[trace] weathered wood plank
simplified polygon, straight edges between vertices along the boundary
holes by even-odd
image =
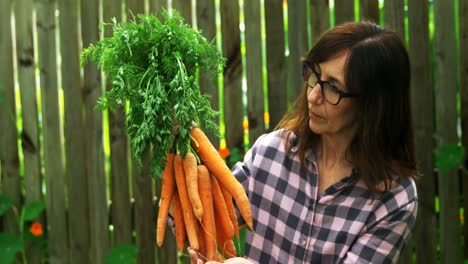
[[[454,1],[448,1],[434,0],[434,31],[435,73],[436,123],[436,133],[437,147],[441,147],[447,144],[458,142],[457,131],[457,108],[456,110],[457,76],[456,40],[454,32],[455,24],[453,17],[454,15]],[[461,248],[453,245],[454,241],[458,241],[460,227],[458,219],[459,201],[458,192],[453,190],[459,190],[458,178],[455,170],[450,172],[438,174],[439,185],[440,217],[440,237],[441,263],[462,263]]]
[[[227,59],[224,71],[224,108],[223,110],[225,122],[225,133],[227,145],[229,149],[236,147],[243,150],[243,131],[242,122],[243,118],[242,97],[242,65],[240,45],[239,14],[239,6],[238,1],[220,0],[221,18],[222,46],[223,56]]]
[[[312,43],[315,43],[319,38],[321,34],[330,28],[330,9],[328,0],[321,0],[317,1],[315,0],[311,0],[310,3],[311,9],[310,14],[311,12],[311,35]]]
[[[264,113],[263,77],[262,70],[262,51],[260,5],[260,0],[244,1],[245,36],[246,48],[246,66],[247,92],[247,112],[249,123],[249,142],[253,143],[259,136],[265,132]]]
[[[140,172],[137,168],[137,163],[134,158],[133,154],[130,154],[131,158],[131,173],[133,180],[133,196],[135,200],[135,207],[134,216],[136,236],[136,243],[138,251],[137,263],[154,263],[156,251],[155,242],[155,213],[152,206],[153,193],[152,195],[153,184],[149,170],[150,153],[147,152],[141,157],[143,166]],[[137,0],[127,0],[128,13],[127,14],[127,20],[132,17],[128,14],[134,15],[144,13],[144,2]]]
[[[216,45],[216,33],[215,0],[205,0],[203,1],[197,1],[196,5],[197,25],[198,29],[202,31],[203,36],[209,41],[213,41],[213,45]],[[200,87],[202,92],[211,96],[210,100],[211,108],[216,111],[220,111],[219,101],[218,80],[216,79],[211,79],[210,75],[204,72],[200,72],[199,81]],[[219,138],[211,132],[206,131],[208,137],[214,146],[219,146]],[[219,119],[214,121],[219,125]]]
[[[405,247],[398,260],[398,264],[412,264],[413,262],[412,255],[413,257],[414,247],[414,239],[410,239],[410,240],[406,246]]]
[[[283,17],[282,0],[270,0],[265,2],[264,8],[265,8],[266,45],[266,52],[268,87],[268,95],[270,123],[270,129],[274,128],[279,122],[288,109],[287,90],[285,47],[285,35],[283,21]]]
[[[46,182],[47,195],[46,198],[46,210],[48,226],[48,261],[52,264],[67,263],[69,258],[67,225],[66,216],[65,183],[63,157],[63,145],[60,143],[62,138],[59,105],[59,101],[56,36],[57,26],[55,18],[56,0],[41,0],[35,2],[36,13],[37,17],[36,23],[37,29],[39,70],[40,74],[40,82],[42,105],[42,115],[44,154],[44,174]]]
[[[354,21],[354,0],[335,0],[334,5],[335,26],[345,22]]]
[[[142,169],[135,175],[134,173],[134,187],[135,209],[135,219],[136,243],[138,250],[137,263],[155,263],[156,235],[155,233],[156,215],[155,211],[153,207],[152,180],[149,165],[151,157],[148,150],[142,157]],[[136,162],[132,163],[136,165]]]
[[[417,183],[419,202],[418,216],[414,236],[417,242],[416,253],[417,263],[436,263],[436,234],[435,230],[436,222],[435,206],[434,202],[435,192],[435,180],[433,164],[433,152],[434,146],[433,142],[434,126],[433,120],[434,120],[432,87],[430,51],[428,6],[427,1],[422,0],[408,2],[409,36],[409,52],[411,64],[411,101],[414,125],[415,145],[416,158],[419,164],[418,169],[421,176]],[[426,228],[431,228],[430,232]]]
[[[461,119],[462,139],[462,143],[465,150],[465,162],[462,171],[463,186],[464,216],[465,221],[464,228],[464,258],[468,259],[468,226],[467,222],[468,216],[468,1],[459,1],[459,27],[460,67],[460,86],[461,108]]]
[[[379,1],[377,0],[359,0],[360,20],[363,21],[370,21],[379,24]],[[386,1],[389,2],[391,1]]]
[[[107,188],[104,167],[103,132],[103,112],[94,110],[98,99],[102,94],[101,90],[102,86],[101,78],[101,74],[95,63],[89,63],[84,66],[84,79],[83,96],[85,112],[85,131],[86,143],[85,147],[86,167],[88,179],[88,188],[90,225],[91,259],[97,264],[104,263],[109,247],[109,238],[107,198]],[[99,39],[98,25],[99,23],[99,2],[92,0],[81,0],[81,28],[83,47],[89,47],[90,44],[95,44]]]
[[[132,242],[132,215],[130,212],[130,188],[128,152],[129,150],[127,138],[124,127],[125,127],[125,111],[120,106],[115,112],[109,112],[110,154],[111,193],[111,199],[115,209],[111,215],[114,228],[114,237],[113,246],[128,244]]]
[[[0,1],[0,55],[0,93],[0,132],[0,143],[2,147],[0,147],[1,186],[2,193],[10,197],[14,206],[21,210],[21,182],[19,168],[18,137],[16,125],[17,119],[14,80],[13,55],[11,17],[12,6],[10,1]],[[15,215],[12,210],[9,210],[4,217],[3,226],[4,230],[17,233],[19,232]]]
[[[306,10],[307,8],[305,1],[290,1],[288,7],[288,41],[289,47],[288,70],[288,85],[289,91],[288,98],[289,102],[293,102],[298,96],[304,85],[302,77],[302,65],[301,58],[306,55],[309,48],[308,43],[307,23],[308,23]]]
[[[167,10],[168,6],[168,1],[166,0],[149,0],[149,11],[154,14],[159,18],[157,19],[162,19],[162,10],[165,9]]]
[[[466,159],[465,158],[465,163],[464,167],[461,172],[462,174],[463,194],[464,200],[463,198],[463,202],[464,214],[463,215],[465,223],[463,232],[464,240],[464,245],[467,245],[468,245],[468,225],[466,225],[466,222],[468,218],[468,171],[467,167],[468,167]],[[468,251],[467,246],[465,246],[464,249],[463,256],[464,254],[464,259],[468,259]],[[466,146],[466,141],[464,141],[465,154],[466,156],[467,150]],[[463,130],[466,135],[467,131],[467,130]],[[466,119],[466,115],[464,115],[465,117]]]
[[[128,146],[127,137],[125,131],[125,112],[123,107],[118,107],[114,112],[110,111],[108,113],[109,122],[110,158],[110,172],[111,186],[110,195],[114,210],[111,211],[112,224],[114,228],[114,238],[111,242],[113,247],[124,244],[129,244],[133,241],[131,236],[132,228],[132,218],[130,202],[128,151]],[[122,20],[122,0],[104,0],[103,5],[103,20],[107,22],[111,21],[114,16],[118,22]],[[108,37],[112,36],[112,27],[105,27],[104,36]],[[112,86],[112,80],[107,79],[106,84],[106,89],[110,90]]]
[[[71,263],[91,263],[89,251],[90,250],[88,185],[86,173],[85,152],[85,136],[82,110],[83,108],[80,72],[79,57],[78,13],[77,11],[78,3],[76,0],[62,0],[58,2],[60,17],[60,48],[62,60],[61,66],[62,78],[62,87],[64,94],[64,128],[66,156],[66,173],[68,185],[68,210],[73,213],[73,217],[69,217],[69,226]]]
[[[32,19],[33,9],[33,2],[29,0],[17,0],[15,6],[16,52],[18,80],[20,88],[21,108],[22,119],[21,142],[22,150],[24,161],[24,177],[25,199],[24,203],[27,204],[33,201],[42,199],[41,186],[41,174],[39,133],[38,110],[36,91],[35,68],[35,50],[33,38],[33,23]],[[28,250],[26,253],[28,263],[39,263],[40,259],[40,248],[36,245],[27,243]],[[42,213],[37,220],[42,223],[44,222]]]
[[[144,1],[140,0],[126,0],[127,16],[127,21],[133,20],[133,17],[134,15],[136,19],[136,15],[145,13],[145,8]]]
[[[185,0],[172,0],[172,8],[175,9],[180,12],[180,13],[184,19],[185,23],[188,24],[192,24],[192,8],[191,1]]]
[[[404,22],[405,18],[404,4],[404,0],[393,0],[384,2],[384,26],[388,29],[395,31],[398,33],[401,39],[405,40],[405,26]]]

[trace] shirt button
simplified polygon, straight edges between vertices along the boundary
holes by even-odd
[[[307,240],[306,239],[302,239],[301,244],[302,246],[306,246],[307,242]]]

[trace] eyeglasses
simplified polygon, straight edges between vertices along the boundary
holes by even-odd
[[[322,96],[327,102],[333,105],[338,105],[342,97],[343,98],[356,97],[360,94],[347,93],[339,89],[335,86],[326,81],[320,80],[320,75],[315,68],[318,66],[311,65],[306,61],[303,66],[303,75],[304,81],[308,87],[307,95],[317,84],[320,84]]]

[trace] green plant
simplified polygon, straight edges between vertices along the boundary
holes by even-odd
[[[137,249],[136,245],[131,244],[127,244],[129,245],[122,245],[112,248],[109,252],[106,257],[106,264],[131,264],[136,263]]]
[[[19,232],[19,236],[16,234],[8,232],[4,232],[0,233],[0,263],[12,263],[17,253],[21,253],[21,256],[23,263],[27,263],[26,254],[26,246],[27,242],[34,243],[39,243],[43,238],[42,224],[34,221],[44,209],[46,204],[41,200],[37,200],[30,203],[23,207],[20,214],[18,214],[18,209],[13,204],[10,197],[0,192],[0,216],[2,216],[10,209],[13,211],[18,223]],[[25,232],[25,227],[29,227],[29,232]]]
[[[230,149],[229,153],[226,158],[228,166],[231,168],[239,161],[242,161],[244,156],[244,155],[239,148],[233,147],[234,148]]]
[[[447,144],[440,147],[435,150],[435,166],[441,173],[445,173],[450,171],[459,167],[463,160],[464,156],[464,149],[461,145],[457,144]]]

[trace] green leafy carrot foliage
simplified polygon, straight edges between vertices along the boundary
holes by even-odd
[[[118,23],[114,20],[110,23],[104,23],[100,27],[112,26],[114,35],[92,44],[82,52],[81,59],[82,66],[90,60],[96,63],[112,81],[112,87],[98,101],[97,108],[102,110],[107,108],[114,109],[119,105],[126,108],[126,130],[130,138],[133,155],[140,161],[140,157],[148,150],[152,151],[151,168],[153,175],[160,175],[165,165],[166,154],[174,144],[183,157],[187,153],[190,143],[190,130],[193,121],[217,134],[217,125],[213,120],[218,113],[211,108],[208,95],[201,93],[197,77],[199,71],[210,73],[214,82],[225,61],[213,43],[206,40],[200,32],[187,25],[177,11],[173,10],[171,14],[163,10],[163,21],[158,20],[154,15],[139,15],[133,21]],[[175,120],[179,126],[177,138],[172,134]]]

